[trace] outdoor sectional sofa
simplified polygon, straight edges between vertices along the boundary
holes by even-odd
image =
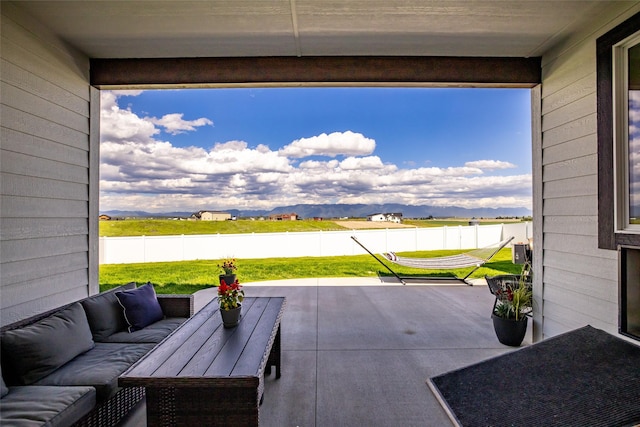
[[[144,388],[118,388],[118,377],[135,362],[148,352],[193,314],[193,295],[156,295],[151,283],[136,288],[135,282],[125,285],[0,328],[1,361],[2,365],[0,411],[0,426],[114,426],[144,397]]]

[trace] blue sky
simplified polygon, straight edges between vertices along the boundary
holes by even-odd
[[[101,151],[101,210],[192,211],[203,209],[268,209],[278,206],[301,203],[375,203],[394,202],[415,205],[478,207],[531,207],[531,162],[530,91],[525,89],[363,88],[230,88],[102,92]]]

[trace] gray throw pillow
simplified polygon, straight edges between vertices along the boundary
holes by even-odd
[[[2,337],[2,356],[9,362],[4,368],[10,367],[13,374],[21,384],[26,385],[33,383],[46,376],[77,356],[93,348],[94,344],[88,322],[83,308],[80,303],[75,303],[67,308],[33,324],[5,332]]]
[[[103,341],[115,333],[125,330],[128,326],[124,317],[122,308],[115,295],[115,291],[111,291],[93,296],[81,302],[86,313],[88,322],[92,332],[94,341],[100,342]]]

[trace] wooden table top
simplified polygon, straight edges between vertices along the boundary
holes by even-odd
[[[238,326],[231,328],[223,327],[216,298],[184,323],[157,346],[119,377],[119,386],[171,386],[212,386],[222,380],[227,386],[231,380],[245,381],[250,378],[257,379],[262,375],[279,326],[285,303],[285,297],[256,297],[243,299],[242,308],[242,317]]]

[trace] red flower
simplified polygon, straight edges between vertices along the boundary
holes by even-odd
[[[227,285],[224,280],[222,280],[220,281],[220,285],[218,288],[218,295],[225,295],[231,289]]]
[[[244,292],[241,288],[240,282],[236,279],[234,283],[228,284],[221,278],[220,283],[218,290],[218,298],[221,309],[227,310],[229,309],[238,307],[244,298]]]

